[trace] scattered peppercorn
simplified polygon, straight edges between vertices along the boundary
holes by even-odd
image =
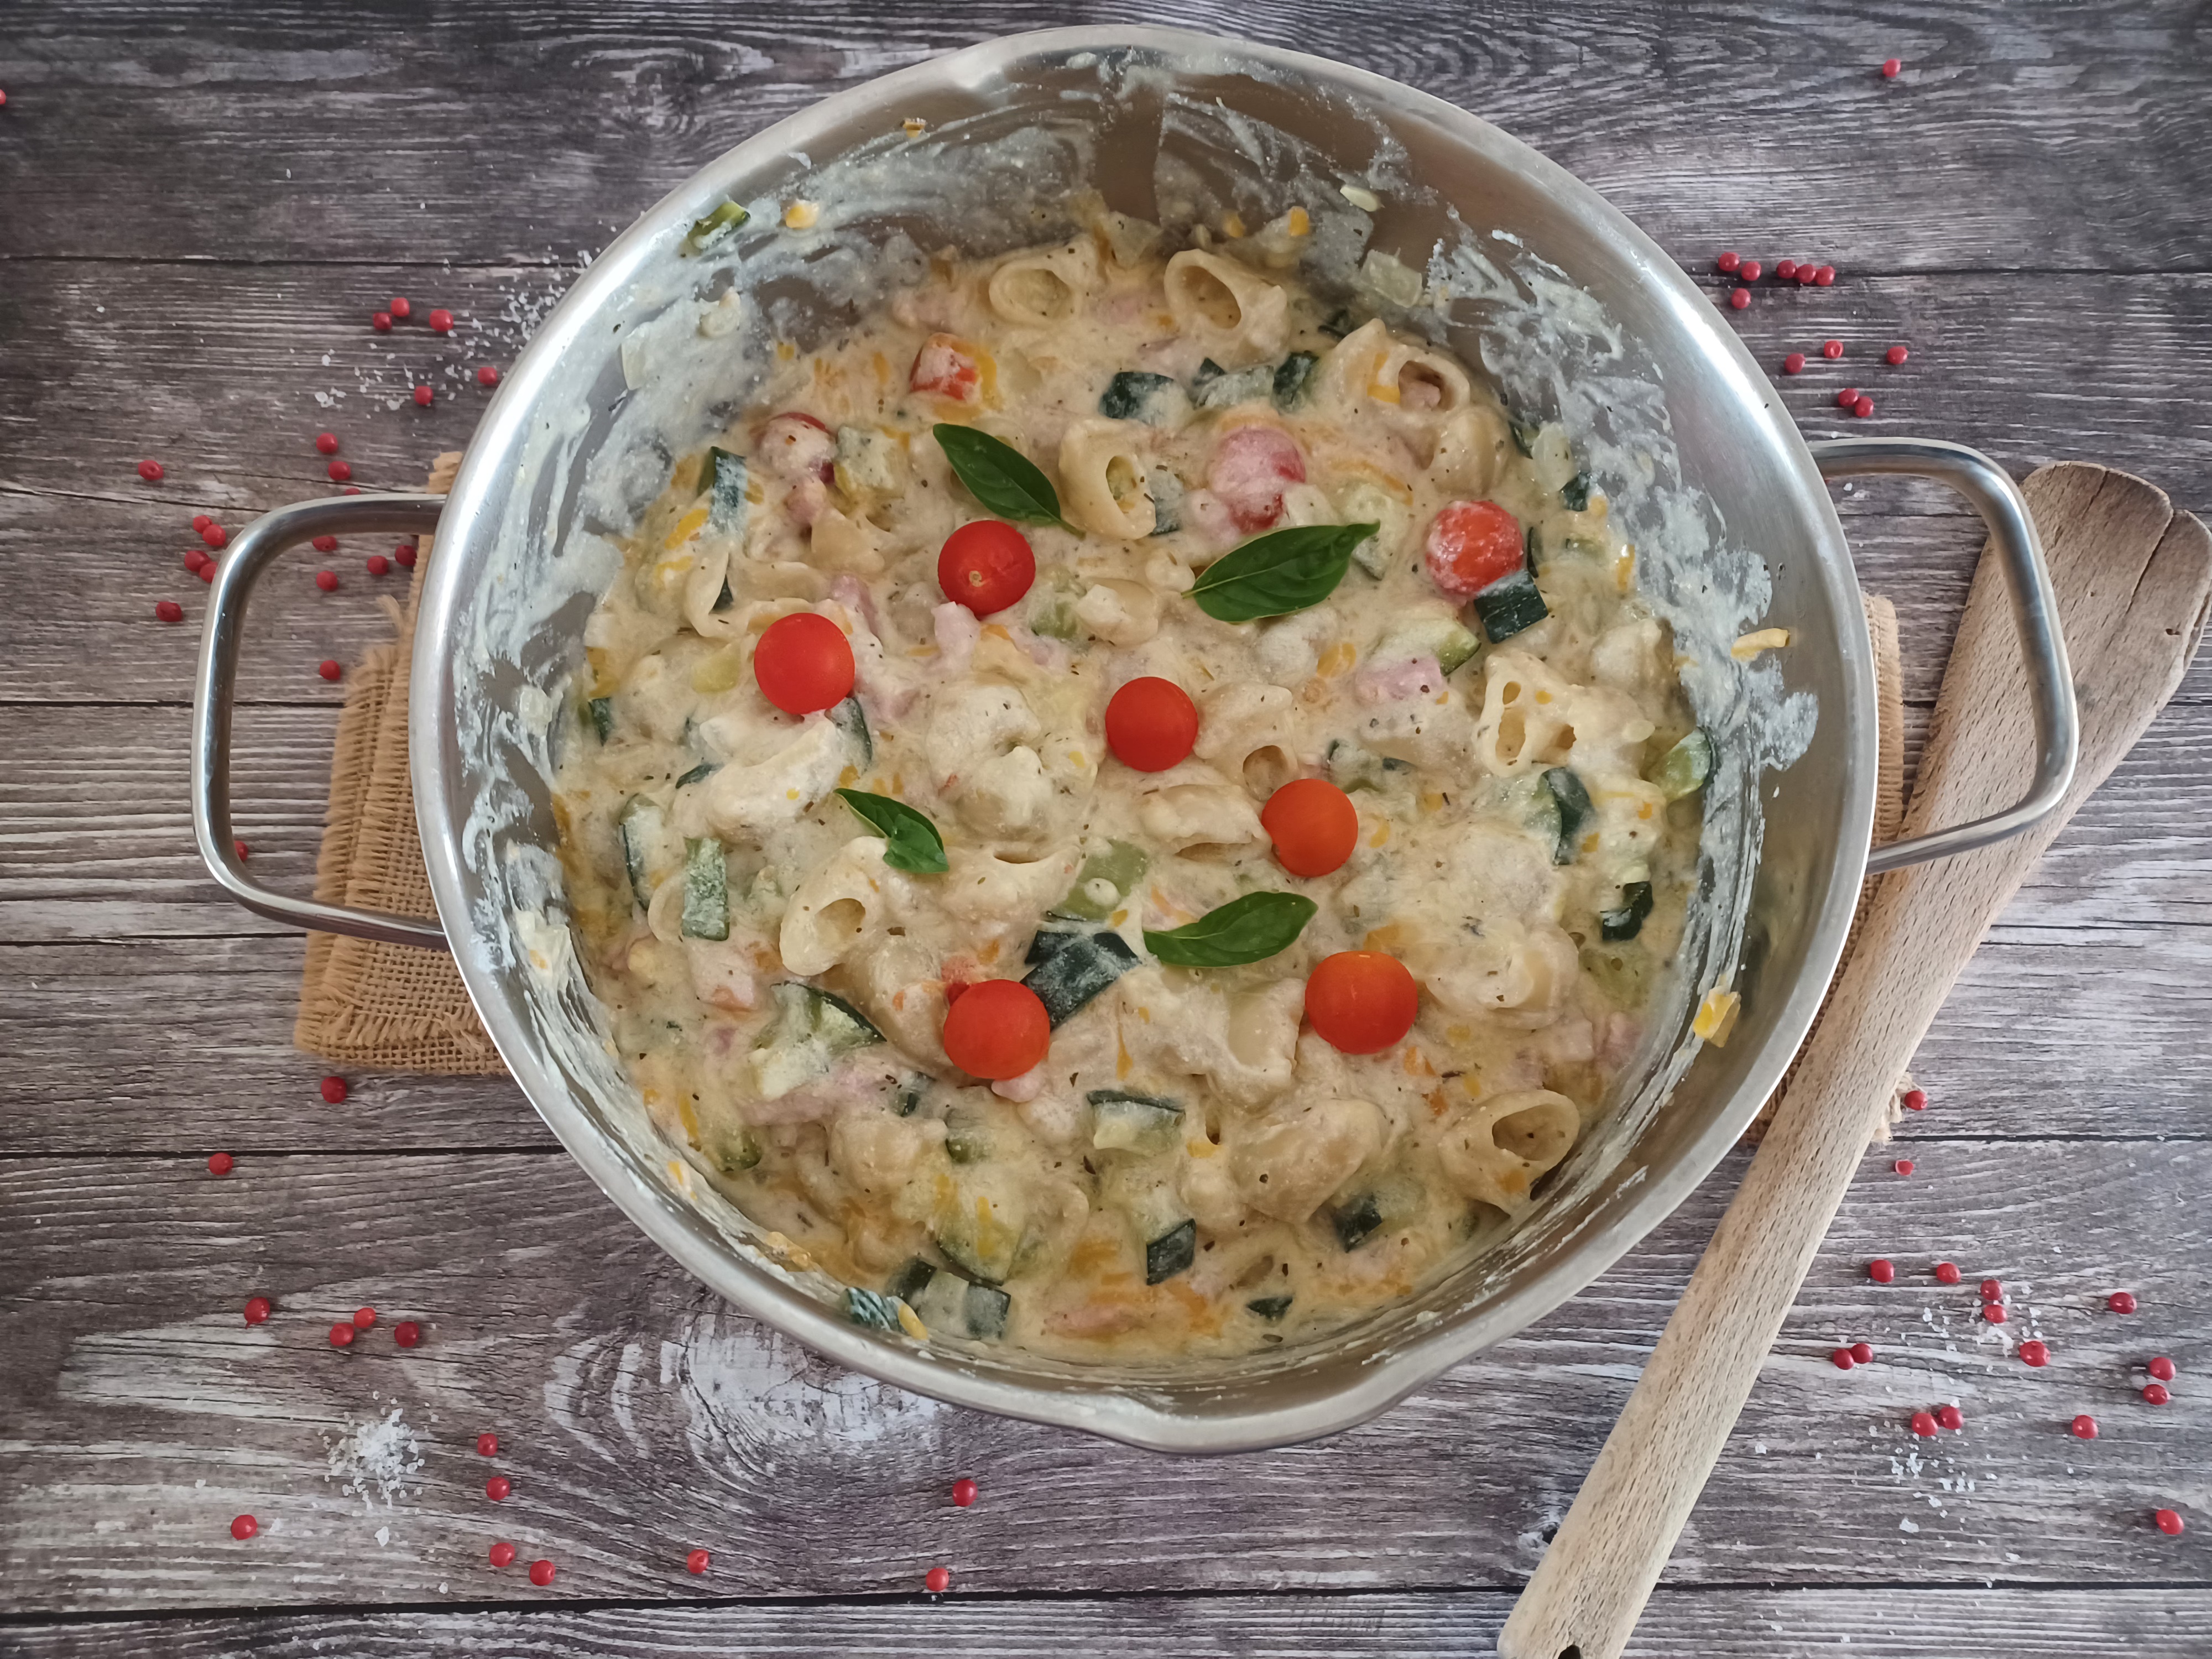
[[[348,1098],[349,1088],[344,1078],[336,1075],[328,1075],[322,1079],[319,1085],[319,1092],[327,1103],[341,1103]]]
[[[1885,79],[1893,79],[1900,73],[1902,66],[1901,60],[1893,58],[1884,61],[1881,67],[1881,73]]]
[[[403,296],[395,296],[389,301],[388,311],[394,319],[404,321],[411,316],[411,305],[409,300]]]
[[[1894,1279],[1895,1271],[1893,1263],[1886,1259],[1876,1259],[1869,1263],[1867,1271],[1869,1277],[1874,1283],[1886,1285],[1891,1283]]]
[[[137,464],[137,471],[141,478],[149,483],[161,482],[165,476],[165,470],[160,462],[149,459],[143,460]]]
[[[1937,1408],[1936,1418],[1941,1427],[1950,1430],[1958,1430],[1963,1427],[1963,1413],[1956,1404],[1946,1404]]]
[[[493,387],[498,384],[501,376],[497,368],[489,365],[483,365],[476,369],[476,379],[480,386]]]
[[[1747,308],[1751,302],[1749,289],[1739,287],[1729,294],[1729,302],[1731,307],[1739,310]]]
[[[336,550],[338,545],[337,538],[333,535],[323,535],[313,538],[311,544],[316,550],[326,553]]]
[[[1891,366],[1900,365],[1906,362],[1909,355],[1907,348],[1902,344],[1895,344],[1889,348],[1885,354],[1885,362]]]
[[[393,319],[391,313],[386,311],[376,311],[372,315],[372,326],[374,331],[382,333],[387,333],[392,331],[393,325]]]
[[[930,1569],[926,1576],[925,1583],[928,1592],[933,1595],[942,1595],[949,1589],[951,1578],[949,1570],[942,1566],[936,1566]]]
[[[2125,1315],[2136,1313],[2139,1304],[2134,1294],[2125,1291],[2112,1292],[2108,1298],[2108,1307],[2114,1312]]]
[[[2154,1518],[2156,1525],[2162,1533],[2171,1536],[2179,1536],[2185,1530],[2184,1520],[2178,1512],[2169,1509],[2160,1509],[2155,1512]]]
[[[434,393],[433,388],[426,384],[421,384],[415,386],[413,392],[413,400],[419,407],[428,407],[434,400]]]
[[[228,1152],[219,1152],[208,1157],[206,1166],[210,1173],[216,1176],[227,1176],[234,1167],[234,1158]]]
[[[1764,269],[1758,260],[1746,260],[1741,263],[1737,272],[1740,281],[1746,283],[1756,283],[1759,278]]]
[[[2076,1437],[2085,1440],[2095,1439],[2098,1434],[2098,1426],[2093,1416],[2085,1413],[2075,1416],[2069,1425],[2069,1432]]]
[[[495,1433],[486,1432],[479,1435],[476,1443],[476,1450],[480,1456],[489,1458],[497,1455],[499,1449],[499,1443]]]
[[[956,1506],[964,1508],[974,1505],[980,1493],[977,1485],[972,1479],[962,1478],[955,1482],[951,1492],[952,1500]]]
[[[314,578],[315,585],[322,591],[326,592],[337,591],[339,586],[339,579],[334,571],[325,569],[318,572]]]
[[[1934,1275],[1938,1282],[1947,1285],[1954,1285],[1960,1282],[1961,1272],[1955,1263],[1945,1261],[1937,1262],[1934,1269]]]
[[[318,673],[326,681],[336,682],[340,678],[343,672],[340,665],[334,659],[325,659],[319,665]]]
[[[1856,1363],[1859,1364],[1871,1364],[1874,1356],[1874,1350],[1869,1343],[1861,1340],[1851,1345],[1850,1350]]]
[[[209,548],[219,550],[227,545],[228,537],[227,532],[221,525],[211,521],[199,532],[203,540]]]
[[[1894,1172],[1900,1176],[1911,1176],[1917,1166],[1911,1159],[1898,1159],[1893,1165]],[[1871,401],[1862,398],[1854,410],[1862,416],[1871,411]]]
[[[1832,265],[1824,264],[1818,267],[1814,275],[1813,280],[1815,285],[1825,287],[1832,286],[1836,279],[1836,270]]]
[[[2170,1402],[2170,1391],[2161,1383],[2154,1382],[2145,1386],[2142,1392],[2142,1397],[2147,1403],[2155,1406],[2161,1406]]]
[[[250,1514],[240,1514],[234,1518],[230,1525],[231,1535],[236,1540],[242,1541],[251,1540],[258,1534],[258,1526],[256,1517]]]
[[[2177,1368],[2170,1358],[2161,1356],[2154,1358],[2148,1362],[2146,1368],[2149,1376],[2161,1382],[2169,1382],[2176,1376]]]
[[[266,1296],[256,1296],[249,1298],[244,1305],[243,1315],[246,1322],[250,1326],[266,1322],[273,1312],[273,1303]]]
[[[343,460],[333,460],[327,465],[326,471],[331,481],[343,483],[349,481],[352,476],[352,470],[349,463]]]
[[[685,1564],[688,1571],[696,1576],[706,1573],[709,1567],[711,1558],[708,1551],[703,1548],[691,1550],[687,1555]]]
[[[2020,1344],[2019,1358],[2030,1367],[2041,1368],[2048,1363],[2049,1352],[2046,1344],[2038,1340],[2029,1340]]]
[[[1733,251],[1723,251],[1716,260],[1716,268],[1723,274],[1735,274],[1742,263],[1739,254]]]
[[[371,576],[380,577],[386,575],[392,568],[389,561],[383,555],[371,555],[365,560],[365,568]]]
[[[1784,358],[1782,367],[1785,374],[1795,375],[1800,374],[1805,366],[1806,359],[1803,353],[1791,352]]]
[[[1863,395],[1856,399],[1852,407],[1852,412],[1855,417],[1863,419],[1871,416],[1875,411],[1874,399],[1868,396]]]
[[[503,1475],[495,1475],[487,1480],[484,1489],[487,1497],[494,1502],[503,1501],[511,1494],[512,1487],[510,1480]]]
[[[498,1541],[492,1545],[489,1553],[491,1565],[497,1568],[505,1568],[513,1563],[516,1555],[516,1549],[510,1542]]]
[[[433,332],[445,335],[452,331],[453,320],[451,313],[444,308],[435,308],[428,313],[427,323]]]
[[[331,1345],[335,1347],[347,1347],[352,1344],[356,1334],[355,1327],[349,1322],[341,1322],[331,1325],[328,1335]]]
[[[1917,1087],[1905,1092],[1901,1098],[1900,1103],[1905,1109],[1917,1111],[1925,1110],[1927,1104],[1927,1097],[1924,1091]]]
[[[158,619],[167,623],[175,623],[182,621],[184,613],[181,606],[173,600],[161,600],[155,605],[155,614]]]
[[[1910,1420],[1911,1430],[1917,1436],[1923,1437],[1932,1437],[1937,1431],[1936,1419],[1932,1413],[1923,1410],[1913,1413]]]
[[[556,1570],[554,1563],[548,1559],[541,1559],[532,1563],[528,1570],[528,1575],[532,1584],[541,1587],[549,1585],[553,1582]]]

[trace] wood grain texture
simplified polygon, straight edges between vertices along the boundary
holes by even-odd
[[[2101,469],[2063,466],[2039,473],[2027,485],[2030,501],[2047,507],[2044,550],[2080,703],[2080,763],[2060,805],[2021,834],[1988,848],[1885,877],[1747,1175],[1588,1479],[1500,1636],[1506,1659],[1619,1659],[1730,1434],[1871,1138],[1885,1124],[1894,1086],[1981,939],[2048,843],[2110,775],[2179,684],[2212,605],[2212,536],[2141,480]],[[1984,554],[1949,663],[1905,830],[1909,836],[1989,817],[2017,800],[2039,754],[2003,564],[1994,546]]]
[[[1510,1599],[1505,1592],[1311,1596],[1133,1597],[1009,1603],[960,1595],[949,1600],[757,1606],[717,1604],[365,1613],[343,1619],[343,1652],[358,1659],[526,1652],[535,1659],[666,1659],[708,1654],[744,1659],[1040,1659],[1170,1653],[1194,1659],[1460,1659],[1489,1652]],[[2198,1589],[2027,1589],[2008,1586],[1941,1589],[1659,1591],[1638,1635],[1635,1659],[1773,1659],[1779,1654],[1844,1652],[1858,1659],[1910,1659],[1990,1653],[1997,1639],[2007,1659],[2203,1659],[2212,1651],[2212,1592]],[[157,1650],[175,1659],[313,1659],[331,1651],[333,1621],[311,1614],[14,1626],[6,1632],[19,1659],[112,1659]]]
[[[0,1607],[14,1613],[483,1601],[519,1592],[483,1565],[493,1538],[559,1560],[561,1595],[636,1597],[729,1593],[683,1579],[672,1565],[702,1544],[742,1565],[742,1595],[849,1596],[910,1591],[927,1565],[946,1559],[967,1591],[1003,1594],[1511,1586],[1534,1565],[1745,1164],[1741,1155],[1588,1293],[1364,1428],[1316,1446],[1229,1458],[1176,1461],[933,1405],[834,1369],[738,1315],[672,1266],[560,1156],[249,1157],[225,1180],[185,1159],[0,1160],[0,1300],[13,1311],[0,1401]],[[2212,1577],[2212,1490],[2197,1449],[2212,1434],[2212,1394],[2189,1381],[2212,1369],[2212,1223],[2196,1200],[2212,1180],[2212,1145],[1942,1140],[1915,1149],[1923,1173],[1904,1182],[1871,1156],[1809,1278],[1672,1569],[1683,1583],[2202,1583]],[[346,1493],[330,1465],[337,1437],[399,1408],[423,1462],[390,1504]],[[1907,1432],[1910,1411],[1944,1398],[1962,1402],[1970,1428],[1929,1446]],[[2152,1408],[2130,1395],[2152,1352],[2181,1366],[2173,1403]],[[2006,1279],[2015,1318],[2002,1333],[1974,1318],[1978,1274]],[[324,1331],[362,1303],[380,1310],[377,1331],[338,1352]],[[1847,1375],[1826,1360],[1835,1342],[1864,1338],[1881,1358]],[[2052,1344],[2054,1364],[2035,1371],[2005,1356],[2028,1333]],[[2162,1504],[2188,1514],[2188,1534],[2163,1540],[2144,1517]],[[2068,1438],[2064,1421],[2087,1408],[2106,1425],[2094,1445]],[[2130,1320],[2101,1311],[2102,1297],[2123,1284],[2142,1300]],[[278,1317],[248,1328],[239,1309],[255,1292],[276,1298]],[[424,1323],[423,1346],[403,1353],[387,1334],[400,1317]],[[1869,1285],[1863,1263],[1877,1253],[1898,1261],[1898,1283]],[[964,1474],[988,1499],[961,1514],[946,1494]],[[1940,1256],[1960,1261],[1966,1282],[1941,1288],[1927,1271]],[[263,1524],[249,1549],[226,1531],[241,1510]],[[495,1506],[480,1488],[496,1467],[515,1494]],[[503,1443],[495,1467],[472,1451],[486,1428]]]

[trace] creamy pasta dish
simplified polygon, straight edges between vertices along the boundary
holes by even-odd
[[[574,926],[612,1036],[659,1127],[793,1261],[836,1275],[852,1319],[915,1340],[1009,1344],[1077,1360],[1237,1352],[1310,1337],[1407,1295],[1519,1215],[1605,1106],[1681,931],[1711,750],[1686,713],[1668,631],[1637,599],[1634,556],[1559,427],[1521,421],[1452,356],[1314,295],[1296,276],[1307,217],[1297,210],[1261,231],[1167,253],[1157,229],[1113,214],[1069,242],[981,262],[940,257],[926,280],[807,354],[785,345],[754,409],[672,468],[593,617],[556,799]]]

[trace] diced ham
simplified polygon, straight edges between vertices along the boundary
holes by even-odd
[[[1354,676],[1353,689],[1359,701],[1370,704],[1397,702],[1439,690],[1447,681],[1434,654],[1422,654],[1418,656],[1382,659],[1362,667]]]
[[[975,360],[954,336],[940,333],[932,335],[919,350],[909,374],[910,389],[963,402],[975,402],[979,395],[980,372]]]
[[[1226,506],[1236,526],[1247,535],[1269,528],[1282,516],[1284,492],[1289,486],[1306,481],[1306,469],[1295,441],[1279,427],[1250,424],[1233,428],[1220,441],[1209,464],[1207,483],[1213,494]]]
[[[965,606],[951,600],[935,607],[933,613],[936,641],[941,654],[936,668],[945,678],[965,672],[981,635],[981,622]]]
[[[763,465],[775,475],[791,481],[812,477],[825,485],[832,480],[837,440],[825,424],[812,416],[789,410],[770,419],[763,428],[756,449]]]
[[[810,526],[827,503],[828,486],[824,480],[811,474],[799,477],[790,488],[784,503],[784,512],[793,524],[802,527]]]

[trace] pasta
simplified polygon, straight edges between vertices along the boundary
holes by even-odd
[[[1638,1050],[1651,990],[1668,970],[1695,869],[1702,773],[1666,629],[1635,597],[1632,556],[1559,428],[1517,422],[1468,368],[1434,343],[1326,306],[1295,275],[1311,222],[1296,210],[1257,232],[1164,255],[1158,228],[1113,214],[1081,237],[987,261],[935,260],[928,279],[811,353],[790,352],[750,411],[669,470],[665,489],[623,540],[625,564],[594,614],[556,800],[574,928],[616,1046],[661,1130],[748,1214],[854,1289],[853,1314],[900,1340],[1006,1342],[1073,1359],[1235,1352],[1310,1337],[1411,1292],[1530,1212]],[[1241,621],[1220,614],[1242,577],[1224,556],[1287,533],[1336,553],[1324,584]],[[986,506],[1007,453],[1044,479],[1049,502]],[[1393,974],[1403,1024],[1361,1036]],[[1367,1002],[1330,1003],[1331,973],[1366,974]]]

